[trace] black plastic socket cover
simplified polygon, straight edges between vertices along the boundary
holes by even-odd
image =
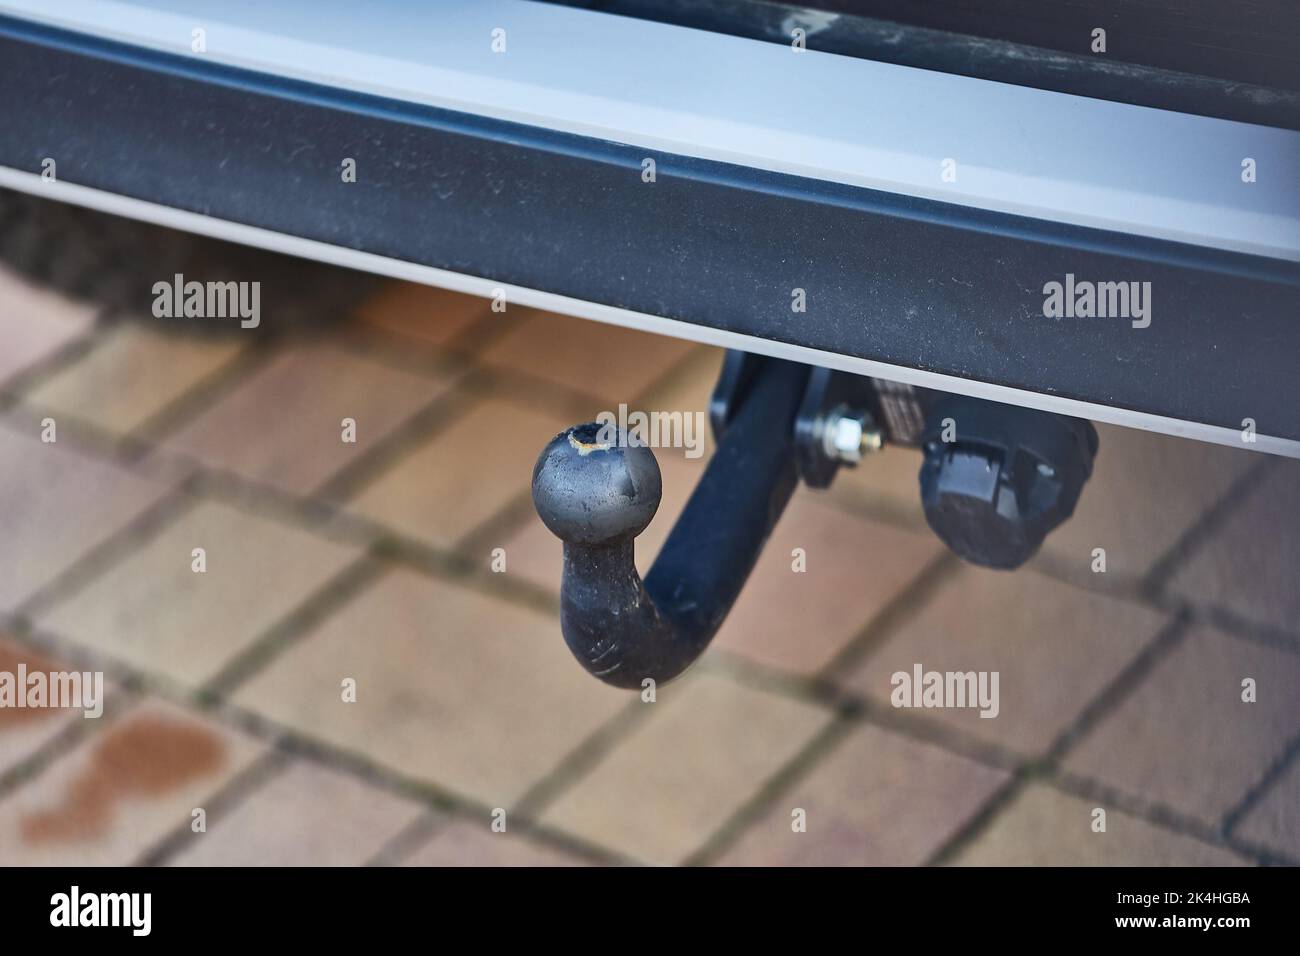
[[[929,407],[924,436],[924,458],[919,477],[924,514],[932,530],[953,552],[973,564],[998,569],[1015,569],[1034,556],[1049,533],[1071,516],[1091,472],[1099,443],[1097,433],[1089,421],[961,396],[949,395],[941,398]]]

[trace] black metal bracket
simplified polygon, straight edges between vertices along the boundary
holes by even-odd
[[[816,366],[810,368],[808,380],[795,420],[794,431],[795,456],[800,479],[811,488],[828,488],[840,466],[857,464],[864,443],[874,448],[886,441],[898,444],[915,444],[914,436],[889,427],[898,416],[886,417],[875,380]],[[734,415],[744,402],[747,392],[765,359],[753,354],[732,350],[727,352],[719,380],[710,400],[710,421],[716,440],[722,437]],[[860,437],[857,448],[835,448],[835,430],[839,423],[855,423],[867,437]],[[905,389],[914,405],[918,393],[907,386],[898,386]]]

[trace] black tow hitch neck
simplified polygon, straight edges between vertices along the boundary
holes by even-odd
[[[536,508],[546,526],[563,541],[564,561],[561,595],[561,622],[565,640],[575,657],[593,675],[617,687],[641,688],[647,679],[661,684],[679,675],[704,652],[738,596],[766,540],[786,506],[799,480],[794,451],[795,419],[805,392],[810,367],[774,359],[762,359],[745,384],[743,399],[733,408],[710,463],[643,583],[634,564],[634,540],[654,516],[661,498],[660,472],[653,453],[610,426],[591,423],[575,426],[555,437],[543,451],[534,470],[532,488]]]

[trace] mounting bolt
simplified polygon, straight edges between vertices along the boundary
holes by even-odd
[[[857,465],[866,454],[880,450],[884,442],[883,435],[869,414],[862,412],[852,412],[842,406],[828,416],[823,427],[823,448],[827,456],[832,460],[851,465]]]

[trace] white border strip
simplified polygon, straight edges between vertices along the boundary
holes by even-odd
[[[1127,427],[1299,459],[1300,441],[1258,434],[1254,443],[1246,444],[1237,430],[1117,408],[874,361],[721,330],[389,258],[178,209],[62,181],[44,181],[39,175],[0,166],[0,186],[184,231],[490,299],[504,288],[507,302],[725,348],[731,348],[848,372]]]
[[[655,153],[683,155],[1001,212],[1300,262],[1300,136],[1298,132],[1130,105],[823,53],[812,30],[807,50],[590,11],[518,0],[274,0],[0,0],[0,11],[30,20],[152,49],[325,85],[627,144]],[[1257,181],[1242,183],[1242,162],[1254,159]],[[192,53],[192,32],[204,30],[205,52]],[[492,33],[504,30],[505,53],[492,52]],[[954,161],[955,181],[944,181],[947,160]]]

